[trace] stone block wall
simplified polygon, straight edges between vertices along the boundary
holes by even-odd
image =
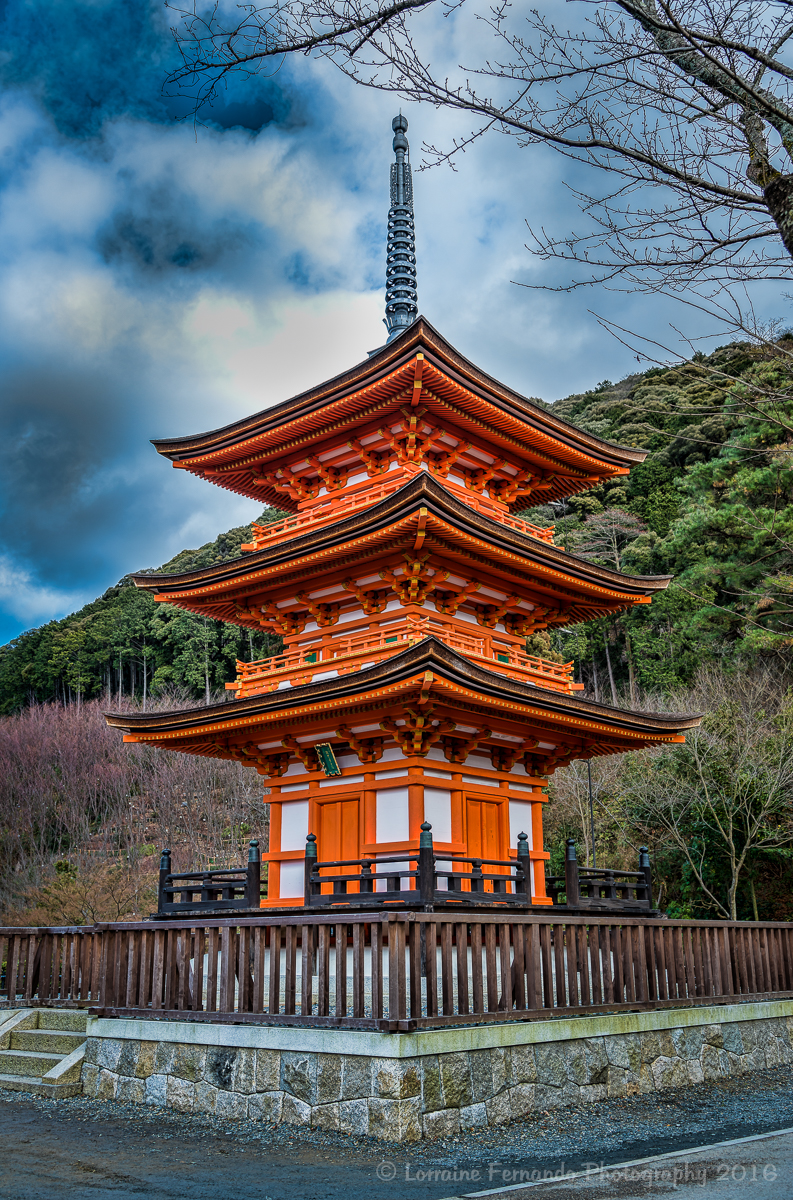
[[[188,1045],[173,1041],[89,1036],[82,1079],[85,1094],[226,1117],[298,1125],[402,1141],[451,1135],[470,1127],[500,1125],[539,1110],[649,1092],[743,1074],[759,1069],[793,1062],[793,1016],[542,1041],[542,1026],[532,1026],[534,1042],[400,1057],[275,1049],[265,1047]],[[488,1029],[471,1030],[487,1041]],[[379,1044],[386,1048],[388,1035],[381,1035]]]

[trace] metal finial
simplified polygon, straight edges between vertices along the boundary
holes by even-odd
[[[392,120],[394,135],[393,144],[396,160],[391,166],[390,179],[390,192],[391,206],[388,217],[387,267],[386,275],[386,323],[389,333],[388,342],[413,323],[418,315],[412,176],[409,158],[409,145],[405,134],[408,127],[407,120],[401,113]]]

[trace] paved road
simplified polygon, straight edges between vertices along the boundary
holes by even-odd
[[[793,1193],[793,1129],[781,1132],[728,1141],[693,1150],[601,1166],[593,1163],[582,1172],[560,1169],[555,1180],[544,1182],[541,1177],[547,1173],[508,1168],[501,1172],[501,1186],[461,1192],[444,1200],[593,1200],[654,1200],[674,1194],[676,1200],[700,1200],[706,1187],[708,1196],[718,1196],[719,1200],[789,1200]],[[502,1184],[504,1178],[529,1179],[533,1175],[533,1181],[517,1187]],[[499,1179],[499,1166],[490,1163],[488,1173],[491,1184]]]
[[[78,1099],[53,1102],[0,1091],[0,1200],[120,1200],[138,1196],[153,1200],[394,1200],[437,1200],[499,1190],[498,1200],[627,1200],[674,1195],[682,1200],[714,1195],[732,1200],[791,1200],[793,1196],[793,1137],[791,1133],[700,1152],[696,1148],[793,1127],[793,1070],[781,1067],[740,1080],[537,1115],[511,1126],[431,1143],[397,1147],[366,1139],[181,1116],[158,1109]],[[612,1171],[525,1188],[513,1186],[545,1174],[575,1174],[593,1162],[609,1164]],[[689,1150],[680,1156],[625,1169],[618,1165]]]

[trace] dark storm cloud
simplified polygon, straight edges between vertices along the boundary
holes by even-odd
[[[78,139],[97,135],[106,120],[121,116],[164,122],[192,115],[190,98],[168,95],[163,82],[180,59],[169,27],[175,17],[160,0],[96,0],[84,4],[70,0],[9,0],[0,8],[3,52],[0,78],[5,86],[21,87],[35,95],[53,117],[59,132]],[[251,88],[232,78],[229,90],[200,112],[199,119],[225,128],[240,127],[258,131],[272,121],[288,120],[294,96],[288,94],[282,82],[256,81]]]
[[[344,251],[355,222],[338,231],[336,248],[320,235],[338,201],[337,184],[314,187],[310,94],[300,95],[284,70],[276,80],[233,85],[199,115],[200,125],[176,119],[189,113],[189,103],[163,94],[163,80],[177,59],[164,5],[136,0],[93,0],[89,3],[11,1],[0,9],[0,148],[0,520],[0,639],[89,600],[132,568],[157,565],[190,538],[196,542],[253,515],[257,506],[193,484],[156,457],[148,439],[214,426],[268,401],[238,397],[226,381],[241,355],[244,375],[249,341],[262,340],[284,323],[281,307],[346,283],[352,256]]]

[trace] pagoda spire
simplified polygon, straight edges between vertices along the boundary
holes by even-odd
[[[409,155],[409,145],[405,134],[408,127],[408,120],[401,113],[391,121],[394,134],[393,145],[396,161],[390,165],[390,195],[391,205],[388,216],[387,268],[386,275],[386,319],[389,342],[415,321],[418,315],[412,176]]]

